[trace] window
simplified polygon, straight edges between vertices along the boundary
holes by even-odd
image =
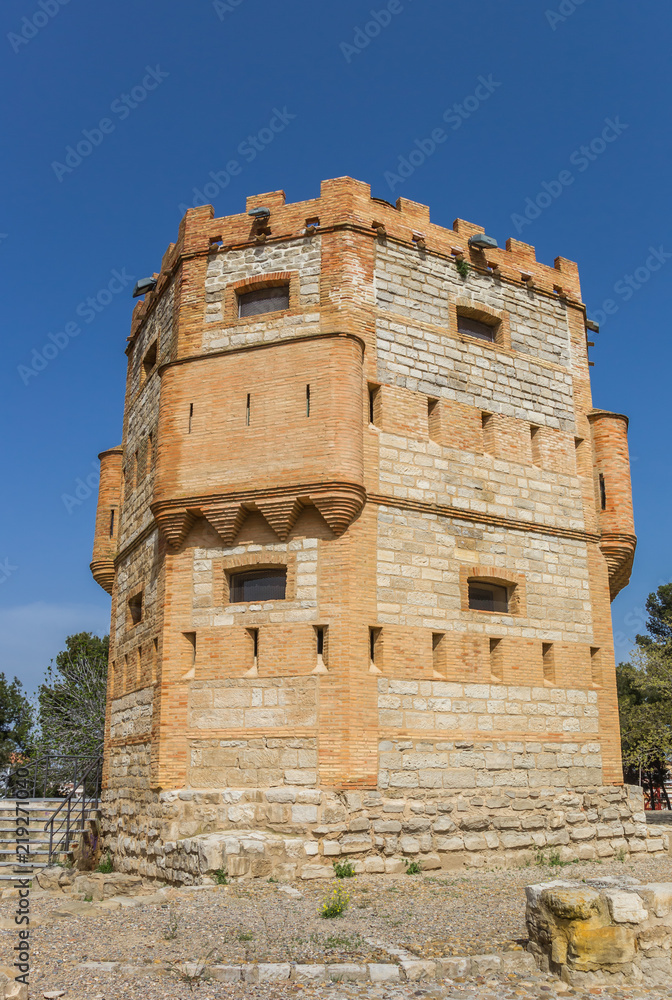
[[[326,641],[327,631],[327,627],[323,626],[315,626],[316,648],[316,663],[315,672],[319,673],[326,672],[327,666],[327,646]]]
[[[541,439],[541,430],[540,426],[530,425],[530,438],[532,463],[537,466],[541,466],[541,451],[540,447]]]
[[[457,320],[458,332],[465,335],[490,342],[495,342],[496,338],[497,326],[462,315],[458,313]]]
[[[285,599],[287,574],[286,568],[281,569],[264,569],[235,574],[230,577],[230,603],[256,602]]]
[[[144,384],[156,365],[157,359],[157,341],[155,340],[150,346],[146,352],[142,361],[141,384]]]
[[[428,398],[427,404],[428,422],[428,435],[429,439],[440,444],[441,432],[441,425],[439,400],[434,398]]]
[[[110,511],[109,534],[111,538],[114,536],[115,520],[115,510],[113,507]]]
[[[490,672],[491,680],[496,681],[503,681],[503,652],[501,639],[489,639],[489,646]]]
[[[508,589],[503,586],[475,580],[469,580],[468,585],[468,595],[469,609],[474,610],[504,613],[509,613],[509,598]]]
[[[129,618],[131,625],[136,625],[142,621],[143,604],[142,591],[130,598],[128,602]]]
[[[591,663],[591,676],[592,684],[598,687],[602,685],[602,673],[601,652],[600,648],[591,647],[590,651]]]
[[[379,425],[380,419],[380,405],[381,401],[380,390],[380,386],[370,384],[368,388],[369,398],[369,423],[374,426]]]
[[[495,451],[495,423],[493,414],[483,412],[481,416],[482,442],[484,452],[494,455]]]
[[[432,633],[432,647],[433,669],[435,675],[437,674],[443,676],[446,666],[446,633]]]
[[[261,288],[239,294],[238,297],[239,317],[244,317],[289,309],[289,284],[268,288]]]
[[[555,665],[553,643],[542,643],[542,649],[543,671],[544,682],[548,684],[555,684]]]
[[[310,401],[311,403],[310,394],[310,385],[306,383],[306,416],[309,417],[310,415]]]
[[[607,499],[606,494],[606,488],[604,475],[600,472],[599,477],[600,505],[602,510],[606,510]]]
[[[381,673],[382,647],[382,629],[378,627],[370,627],[369,633],[370,672],[377,673]]]

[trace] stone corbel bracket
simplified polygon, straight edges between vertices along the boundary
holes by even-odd
[[[304,507],[315,507],[336,536],[342,535],[362,509],[366,496],[362,485],[346,483],[323,483],[318,485],[282,488],[272,491],[251,491],[202,497],[181,498],[155,502],[151,508],[159,528],[172,549],[179,548],[198,518],[204,517],[217,532],[227,546],[232,545],[248,513],[254,511],[260,513],[281,541],[285,542]]]
[[[628,584],[633,565],[637,539],[635,535],[609,532],[602,532],[600,539],[600,548],[607,563],[609,574],[610,597],[612,602],[620,591]]]

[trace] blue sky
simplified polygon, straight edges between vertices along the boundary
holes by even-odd
[[[322,179],[346,174],[371,183],[374,195],[394,201],[399,194],[431,206],[433,221],[449,227],[457,216],[480,224],[502,244],[511,235],[536,245],[538,259],[550,264],[558,254],[578,261],[588,310],[605,320],[592,352],[594,405],[629,414],[636,521],[640,542],[632,581],[613,606],[618,655],[623,659],[644,622],[643,604],[649,591],[672,578],[672,548],[667,518],[670,489],[668,389],[671,353],[668,297],[672,272],[669,191],[670,125],[669,45],[672,9],[654,0],[551,0],[480,0],[479,4],[441,0],[341,1],[337,4],[259,0],[151,0],[88,4],[81,0],[4,0],[0,17],[2,116],[0,267],[3,352],[0,399],[4,479],[0,503],[0,668],[33,688],[72,630],[107,631],[110,600],[88,573],[95,513],[97,453],[120,440],[132,279],[153,273],[177,231],[183,204],[193,204],[208,183],[217,216],[242,211],[246,195],[283,188],[291,201],[315,197]],[[284,116],[285,128],[257,151],[249,141],[267,126],[276,109]],[[419,140],[427,159],[403,180],[396,171]],[[441,126],[449,137],[432,151],[427,138]],[[226,174],[231,159],[240,169]]]

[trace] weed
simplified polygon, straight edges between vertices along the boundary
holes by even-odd
[[[277,878],[270,876],[267,881],[270,883],[278,883],[279,880]]]
[[[626,859],[626,854],[625,849],[621,847],[616,854],[615,859],[621,863],[624,863]]]
[[[108,850],[104,858],[102,858],[97,867],[96,871],[105,874],[109,874],[113,872],[113,863],[111,854]]]
[[[238,940],[242,942],[253,940],[254,936],[252,932],[245,931],[241,931],[238,935]]]
[[[208,959],[213,953],[215,949],[211,949],[204,957],[195,962],[190,962],[174,963],[172,968],[177,974],[182,982],[188,983],[191,992],[193,991],[194,985],[197,981],[210,977],[206,972],[206,964]]]
[[[406,867],[406,874],[411,875],[420,874],[422,871],[421,861],[405,861]]]
[[[341,884],[336,884],[329,895],[322,902],[320,910],[320,916],[324,918],[334,918],[339,916],[344,912],[348,905],[350,898],[350,894]]]
[[[228,885],[228,879],[227,874],[224,869],[221,868],[213,872],[214,879],[217,885]]]
[[[348,861],[343,862],[332,862],[336,878],[348,878],[355,877],[356,873],[353,864]]]
[[[471,269],[469,263],[463,258],[456,258],[456,267],[459,274],[463,279],[466,279]]]
[[[176,909],[172,906],[170,906],[169,911],[168,923],[166,928],[164,931],[164,940],[174,940],[177,936],[179,924],[179,917]]]
[[[329,935],[324,941],[324,947],[330,949],[349,952],[357,951],[362,944],[362,940],[360,936],[356,935],[352,938],[346,935]]]
[[[86,894],[84,897],[84,901],[87,902],[93,902],[93,896],[90,894]]]

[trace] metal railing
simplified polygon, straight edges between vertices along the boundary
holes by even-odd
[[[14,798],[19,780],[24,798],[27,791],[30,798],[66,798],[73,790],[78,788],[86,771],[89,784],[88,792],[100,793],[100,776],[95,789],[90,785],[95,776],[89,773],[91,764],[102,759],[96,755],[45,754],[37,758],[24,761],[13,768],[0,779],[0,798]]]
[[[23,800],[62,799],[44,824],[43,831],[49,833],[49,862],[60,851],[68,852],[73,835],[84,833],[90,812],[97,809],[101,791],[103,756],[55,754],[47,754],[33,760],[27,760],[15,767],[0,778],[0,799],[14,798],[19,787]]]
[[[83,835],[90,810],[97,809],[102,775],[103,757],[92,758],[89,765],[80,775],[81,789],[75,772],[72,791],[56,809],[44,825],[44,831],[49,831],[49,862],[62,848],[68,853],[71,839],[75,832]],[[87,786],[94,790],[87,794]]]

